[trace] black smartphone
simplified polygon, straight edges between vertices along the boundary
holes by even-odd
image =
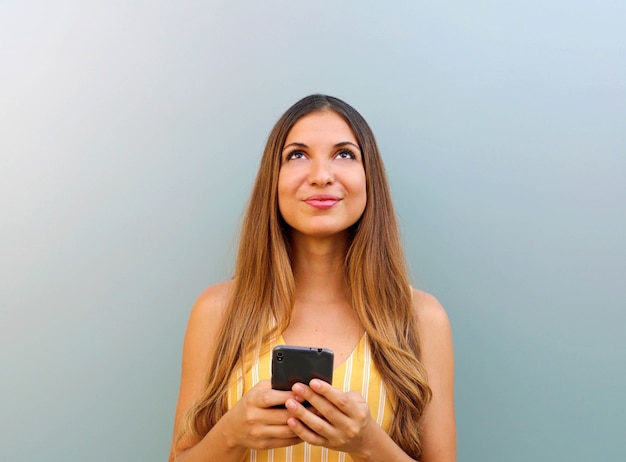
[[[332,350],[324,348],[302,347],[296,346],[280,345],[273,348],[271,368],[272,371],[271,382],[273,389],[289,391],[295,383],[300,383],[307,384],[314,378],[322,380],[331,384],[334,364],[334,355]],[[310,403],[304,401],[303,405],[310,406]]]

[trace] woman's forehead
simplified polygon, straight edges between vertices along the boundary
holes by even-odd
[[[358,141],[353,129],[343,117],[334,111],[330,110],[324,110],[322,111],[316,111],[303,116],[293,125],[287,134],[284,145],[287,145],[292,142],[302,142],[326,139],[335,139],[336,142],[347,141],[358,145]]]

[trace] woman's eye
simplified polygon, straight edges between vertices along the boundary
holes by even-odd
[[[337,155],[338,158],[349,159],[354,159],[356,158],[355,154],[352,151],[348,150],[341,150]]]
[[[293,151],[288,154],[287,153],[286,160],[288,160],[299,159],[304,158],[305,154],[301,151]]]

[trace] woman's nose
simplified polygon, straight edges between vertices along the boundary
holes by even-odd
[[[309,183],[316,186],[320,187],[324,187],[332,183],[334,179],[330,162],[324,159],[325,160],[313,160],[310,165],[309,179]]]

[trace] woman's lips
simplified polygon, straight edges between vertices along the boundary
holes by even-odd
[[[305,201],[307,204],[315,208],[324,210],[332,208],[335,205],[340,201],[339,197],[328,195],[317,195],[307,198]]]

